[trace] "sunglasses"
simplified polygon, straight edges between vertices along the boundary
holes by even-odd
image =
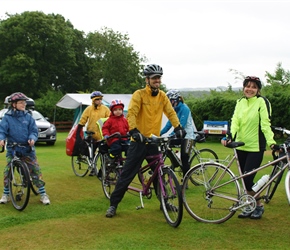
[[[97,99],[93,99],[96,100],[102,100],[102,98],[95,98]]]

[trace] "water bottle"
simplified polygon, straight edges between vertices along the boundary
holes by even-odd
[[[258,183],[256,183],[252,186],[252,190],[255,192],[256,192],[266,184],[270,177],[269,175],[263,175],[265,176],[261,176],[263,177],[256,182]]]

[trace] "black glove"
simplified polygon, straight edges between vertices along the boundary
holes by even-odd
[[[186,133],[186,131],[179,125],[178,127],[174,128],[174,132],[176,136],[176,137],[180,139],[185,137]]]
[[[139,142],[144,142],[145,138],[140,132],[137,128],[133,128],[135,129],[130,130],[129,133],[132,137],[134,140],[134,141]]]

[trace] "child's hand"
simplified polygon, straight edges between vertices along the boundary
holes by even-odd
[[[29,147],[30,146],[34,146],[35,142],[33,139],[32,139],[28,140]]]

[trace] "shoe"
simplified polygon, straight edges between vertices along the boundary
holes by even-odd
[[[49,205],[50,203],[50,201],[48,195],[45,194],[41,196],[40,201],[41,202],[45,205]]]
[[[2,198],[0,200],[0,204],[5,204],[10,201],[10,199],[9,195],[3,194]]]
[[[115,158],[114,158],[110,155],[111,156],[107,157],[106,166],[111,166],[111,167],[115,166]]]
[[[252,219],[260,219],[262,216],[264,212],[264,207],[262,206],[257,206],[256,208],[252,213],[250,217]]]
[[[96,170],[92,169],[89,175],[90,176],[95,176],[95,171]]]
[[[239,214],[238,217],[239,218],[249,218],[251,216],[252,212],[248,213],[247,212],[243,212]]]
[[[110,206],[107,211],[106,213],[106,217],[109,218],[111,218],[116,215],[116,208],[114,206]]]

